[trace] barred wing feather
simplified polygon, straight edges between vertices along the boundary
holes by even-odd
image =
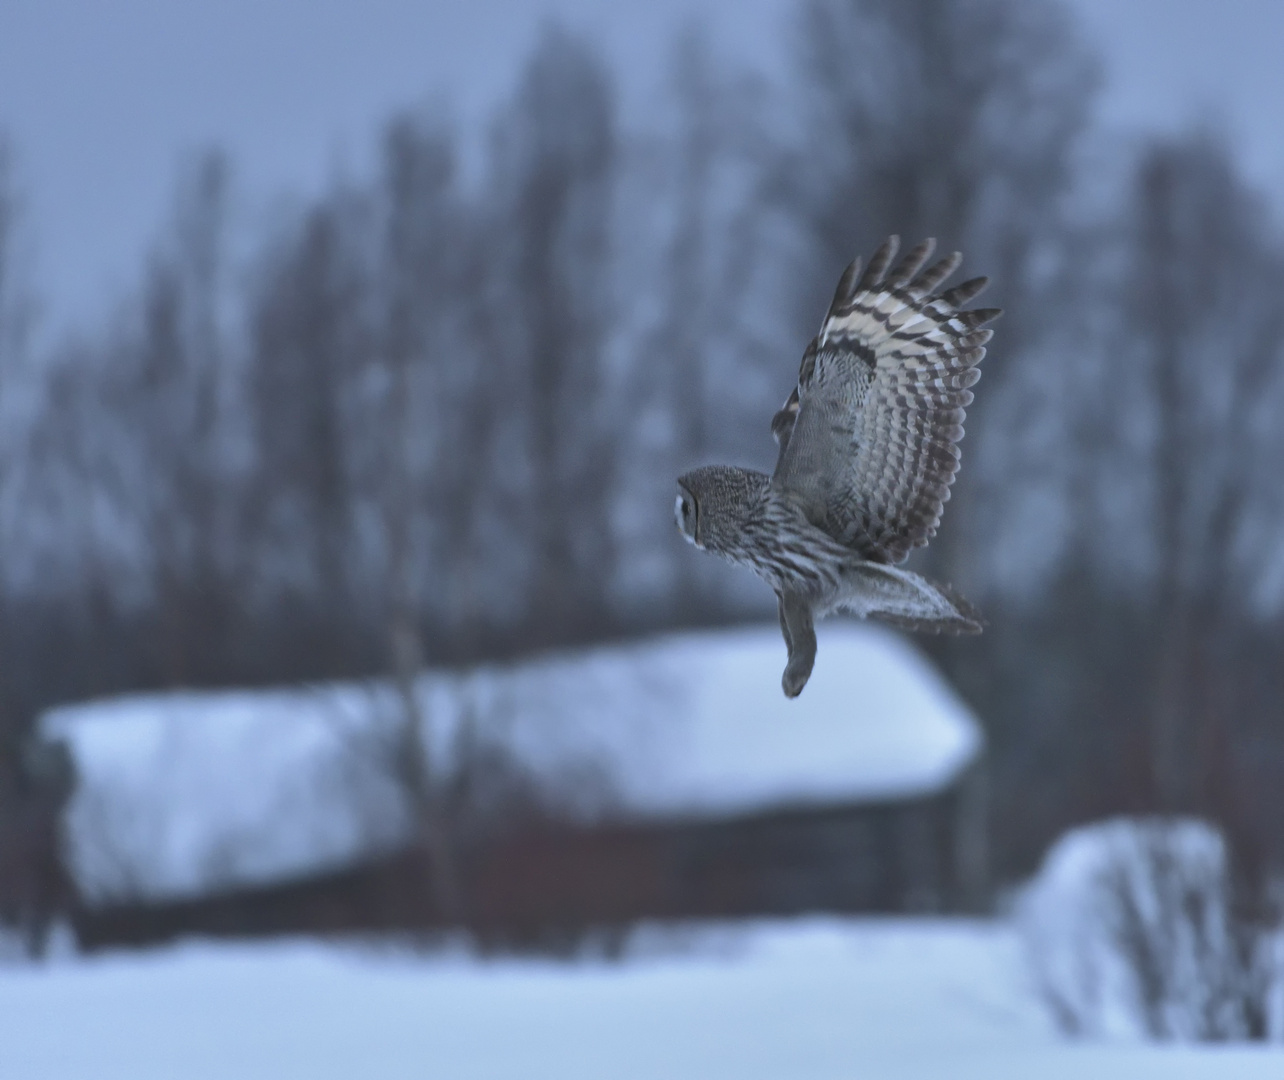
[[[959,465],[965,413],[991,331],[981,327],[1001,313],[998,309],[960,309],[983,289],[988,279],[978,277],[941,293],[937,288],[957,269],[962,257],[955,253],[923,269],[935,245],[930,239],[918,245],[891,269],[899,241],[893,236],[879,248],[862,275],[858,259],[845,272],[821,329],[804,354],[798,384],[771,424],[781,449],[772,482],[795,496],[812,522],[867,560],[899,564],[913,547],[925,545],[935,533]]]

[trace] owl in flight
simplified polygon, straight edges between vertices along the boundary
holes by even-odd
[[[674,515],[685,538],[697,547],[749,567],[770,584],[778,596],[780,625],[789,654],[781,683],[787,697],[797,697],[809,678],[816,655],[815,619],[839,610],[919,631],[978,634],[983,623],[972,605],[948,588],[896,566],[934,535],[959,465],[963,423],[991,330],[981,328],[1002,313],[997,309],[959,310],[985,288],[987,278],[974,278],[943,292],[936,291],[962,262],[957,252],[923,269],[935,246],[931,239],[919,244],[889,271],[900,244],[894,235],[879,248],[862,275],[859,258],[844,272],[821,330],[804,352],[797,385],[771,424],[780,451],[773,475],[730,466],[704,466],[681,476]]]

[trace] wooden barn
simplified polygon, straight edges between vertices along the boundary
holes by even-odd
[[[878,627],[836,622],[822,628],[817,672],[801,698],[788,702],[778,688],[785,650],[774,627],[688,634],[452,674],[427,673],[418,685],[419,739],[406,741],[404,709],[386,684],[344,685],[266,692],[149,695],[63,708],[43,718],[44,737],[66,741],[80,781],[64,820],[65,860],[79,895],[70,917],[84,948],[156,941],[183,935],[427,931],[455,921],[494,941],[556,942],[646,919],[815,912],[914,912],[974,910],[986,897],[982,735],[969,711],[910,642]],[[416,744],[425,751],[448,825],[456,910],[444,911],[415,828],[415,808],[397,757]]]

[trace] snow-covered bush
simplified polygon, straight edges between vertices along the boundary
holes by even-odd
[[[1187,1040],[1230,1040],[1279,1035],[1278,1003],[1280,978],[1278,943],[1239,923],[1233,913],[1226,846],[1218,830],[1203,822],[1189,819],[1119,819],[1073,830],[1054,845],[1019,906],[1019,917],[1030,966],[1040,994],[1063,1030],[1073,1034],[1120,1035]]]

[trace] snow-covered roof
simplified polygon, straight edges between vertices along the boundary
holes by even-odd
[[[466,674],[429,672],[418,682],[434,771],[442,775],[458,767],[467,747],[497,747],[523,774],[583,820],[727,816],[789,806],[825,805],[908,797],[942,789],[972,760],[982,740],[975,718],[920,653],[898,635],[868,625],[833,623],[821,627],[817,667],[801,698],[789,702],[779,688],[786,650],[775,627],[670,635],[647,642],[557,654],[509,666],[484,666]],[[82,889],[92,896],[193,893],[217,885],[271,880],[343,862],[398,843],[409,821],[389,753],[398,712],[389,686],[373,682],[258,692],[181,692],[130,697],[59,708],[43,717],[42,732],[69,741],[81,780],[66,819],[72,868]]]
[[[597,650],[535,664],[511,674],[522,684],[533,711],[510,731],[521,758],[551,768],[556,760],[588,751],[611,764],[618,797],[630,812],[651,817],[748,812],[774,806],[839,803],[909,796],[945,787],[975,753],[980,743],[979,728],[967,708],[916,649],[891,632],[851,623],[822,627],[818,660],[812,679],[799,699],[786,700],[778,684],[787,653],[776,627],[671,636],[646,645]]]

